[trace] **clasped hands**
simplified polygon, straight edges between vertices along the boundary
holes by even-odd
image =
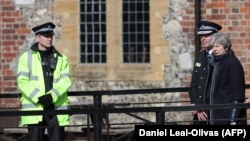
[[[51,94],[46,94],[42,96],[41,96],[38,98],[38,102],[36,102],[41,104],[46,108],[50,107],[52,104],[52,98]]]

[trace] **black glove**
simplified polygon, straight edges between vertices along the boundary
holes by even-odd
[[[42,104],[44,107],[49,107],[52,103],[52,98],[51,94],[46,94],[38,98],[38,103]]]

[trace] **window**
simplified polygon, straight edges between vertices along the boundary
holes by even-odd
[[[121,19],[116,19],[122,21],[122,39],[123,63],[150,63],[150,49],[149,21],[149,0],[122,0],[122,12]],[[107,48],[106,39],[106,34],[111,34],[106,32],[106,0],[81,0],[80,3],[80,63],[106,63],[107,57],[106,46]]]
[[[150,43],[149,38],[149,0],[123,0],[123,12],[122,10],[123,22],[123,62],[126,63],[147,63],[150,61],[149,48]]]
[[[106,0],[81,0],[80,3],[80,55],[80,62],[83,63],[106,63],[106,10],[105,6]]]

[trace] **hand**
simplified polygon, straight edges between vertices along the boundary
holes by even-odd
[[[198,120],[207,120],[207,115],[205,111],[198,111],[196,112]]]
[[[250,103],[250,98],[248,98],[243,102],[246,103]]]
[[[38,102],[39,103],[43,105],[45,107],[49,107],[52,103],[52,98],[51,94],[46,94],[38,98],[39,99]]]
[[[230,125],[236,125],[236,122],[232,121],[231,120]]]

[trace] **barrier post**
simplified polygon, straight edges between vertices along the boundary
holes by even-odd
[[[166,124],[165,123],[165,112],[161,112],[163,111],[159,112],[156,112],[156,123],[162,125]]]
[[[94,141],[101,141],[102,139],[102,113],[95,113],[93,114],[94,118],[93,118],[94,120]],[[101,108],[102,99],[101,98],[101,94],[99,95],[95,95],[93,96],[94,100],[94,108],[99,109],[97,108]]]

